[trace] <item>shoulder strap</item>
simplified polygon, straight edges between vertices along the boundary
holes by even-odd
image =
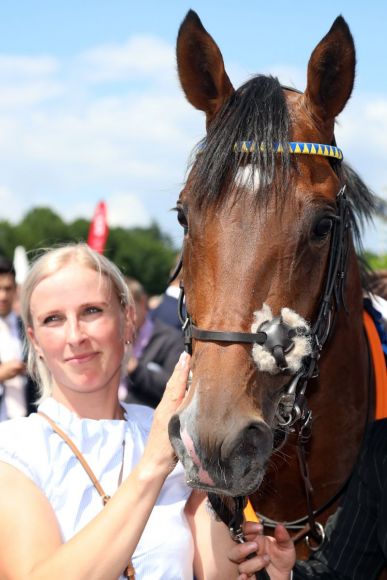
[[[102,499],[104,506],[110,498],[105,492],[99,482],[91,468],[78,448],[68,436],[51,418],[42,411],[38,411],[37,414],[41,416],[50,424],[52,428],[69,446],[87,473]],[[130,559],[129,562],[123,573],[128,580],[135,580],[135,570]]]
[[[104,504],[111,498],[105,492],[102,487],[91,468],[80,451],[74,443],[62,429],[47,415],[44,412],[38,411],[37,414],[43,417],[51,426],[56,433],[66,442],[73,452],[87,473],[102,499]]]

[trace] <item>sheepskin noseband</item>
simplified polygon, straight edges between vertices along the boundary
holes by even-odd
[[[254,312],[254,321],[251,327],[251,332],[264,332],[267,336],[264,345],[254,344],[252,351],[253,358],[259,370],[275,375],[281,372],[287,372],[290,374],[295,374],[299,372],[302,367],[303,359],[311,353],[312,349],[309,324],[298,314],[294,311],[288,308],[282,308],[281,313],[279,317],[274,317],[270,307],[264,303],[262,309]]]

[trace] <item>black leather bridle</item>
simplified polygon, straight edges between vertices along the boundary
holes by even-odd
[[[328,338],[334,322],[335,315],[340,305],[344,303],[344,285],[348,252],[350,221],[348,202],[346,198],[344,185],[337,194],[336,201],[337,210],[332,227],[328,264],[324,290],[321,296],[317,317],[309,334],[312,344],[312,352],[304,361],[301,371],[291,380],[280,400],[277,416],[279,426],[288,428],[294,425],[298,420],[310,420],[306,408],[305,392],[307,383],[313,376],[317,376],[317,365],[322,349]],[[184,335],[184,343],[188,352],[192,354],[192,345],[193,339],[206,342],[245,343],[263,345],[273,354],[281,373],[287,373],[288,369],[282,362],[283,355],[288,350],[294,336],[303,331],[286,326],[280,317],[273,319],[273,323],[267,331],[261,330],[257,332],[224,331],[199,328],[193,322],[188,312],[184,315],[184,284],[181,280],[178,307],[178,311]],[[172,276],[171,281],[177,277],[183,265],[183,253]]]
[[[318,376],[318,364],[322,350],[330,335],[340,304],[346,309],[344,297],[344,289],[351,227],[350,212],[344,184],[336,195],[336,211],[330,235],[330,247],[324,288],[320,298],[317,316],[308,335],[312,344],[311,352],[303,361],[302,368],[292,379],[284,389],[278,403],[276,415],[277,432],[281,434],[283,441],[290,432],[298,431],[297,455],[305,490],[308,515],[294,522],[288,522],[288,528],[294,523],[308,523],[308,536],[319,546],[324,539],[324,529],[315,519],[316,513],[322,513],[322,508],[313,512],[312,497],[312,489],[306,457],[306,445],[311,433],[312,413],[308,406],[306,395],[307,386],[310,379]],[[281,317],[274,318],[266,329],[261,328],[256,332],[224,331],[197,327],[188,312],[184,313],[184,284],[181,280],[178,311],[184,335],[184,341],[187,352],[192,353],[193,340],[208,342],[225,343],[258,344],[270,351],[276,362],[280,373],[288,373],[285,354],[292,346],[295,333],[304,331],[298,329],[294,329],[285,324]],[[242,525],[243,521],[243,511],[246,501],[244,497],[235,497],[233,512],[225,504],[220,496],[208,492],[208,500],[220,519],[229,527],[232,537],[237,541],[243,541]],[[172,277],[171,281],[177,278],[183,266],[183,251]],[[342,489],[324,505],[324,509],[336,501],[341,493]],[[262,520],[276,524],[262,515]],[[332,166],[338,174],[336,161]],[[288,90],[295,90],[288,87],[282,87]],[[261,573],[260,577],[268,577]]]
[[[304,484],[307,503],[308,515],[296,522],[308,522],[308,534],[317,544],[321,544],[324,537],[322,526],[315,519],[312,503],[312,487],[309,477],[305,448],[311,432],[312,413],[308,406],[306,395],[307,386],[310,379],[318,376],[318,363],[323,348],[330,335],[335,319],[336,314],[341,304],[346,308],[344,298],[344,290],[349,244],[349,233],[351,225],[349,208],[344,185],[336,196],[336,213],[331,232],[329,255],[324,289],[321,296],[317,316],[310,333],[312,344],[312,353],[304,360],[302,368],[293,378],[285,388],[279,400],[276,416],[278,431],[284,438],[297,427],[298,437],[297,451],[300,469]],[[184,285],[181,281],[178,311],[182,325],[186,350],[192,354],[192,340],[208,342],[259,344],[265,346],[269,337],[271,341],[271,351],[275,357],[275,350],[286,351],[286,346],[292,339],[292,329],[287,328],[280,318],[274,319],[272,337],[262,330],[254,333],[234,331],[223,331],[199,328],[193,323],[188,311],[184,316]],[[218,517],[227,523],[234,538],[239,539],[240,529],[234,527],[233,522],[243,522],[243,517],[237,513],[245,503],[244,498],[235,498],[235,510],[231,518],[229,509],[216,494],[208,493],[208,498]],[[183,265],[183,253],[172,278],[177,277]],[[327,504],[333,503],[337,498],[336,494]],[[281,373],[287,373],[286,367],[280,368]],[[281,355],[275,360],[282,361]]]

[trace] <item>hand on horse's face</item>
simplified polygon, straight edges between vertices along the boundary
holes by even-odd
[[[172,470],[176,463],[176,457],[170,442],[168,432],[168,425],[171,418],[176,412],[181,404],[185,396],[190,366],[190,357],[186,352],[182,353],[171,377],[166,386],[164,394],[158,406],[155,411],[152,426],[144,454],[144,458],[152,461],[156,460],[160,464],[164,464],[168,472]]]

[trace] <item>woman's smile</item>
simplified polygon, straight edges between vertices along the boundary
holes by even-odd
[[[77,354],[72,356],[65,359],[65,362],[73,364],[78,365],[89,362],[95,359],[100,353],[98,352],[86,352],[88,353]]]

